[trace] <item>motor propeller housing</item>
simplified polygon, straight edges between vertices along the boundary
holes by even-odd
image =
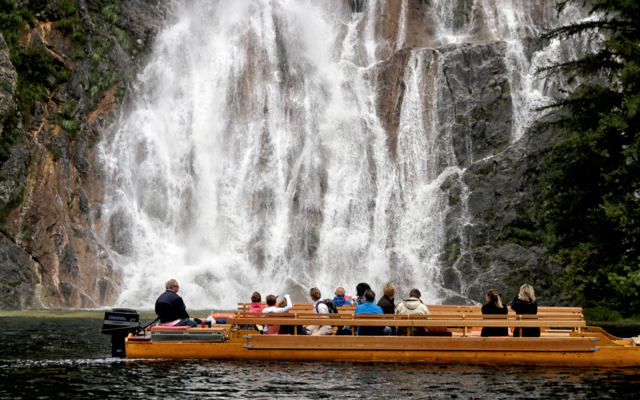
[[[117,357],[122,358],[126,357],[125,346],[125,339],[129,333],[135,333],[140,330],[139,314],[136,310],[123,308],[115,308],[105,312],[105,315],[102,328],[100,333],[111,335],[112,349],[112,357]]]

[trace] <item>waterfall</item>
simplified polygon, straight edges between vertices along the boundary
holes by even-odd
[[[445,240],[443,224],[448,201],[440,186],[452,175],[461,173],[450,143],[437,137],[441,122],[438,116],[439,87],[442,83],[442,55],[435,49],[413,48],[404,71],[405,92],[401,110],[396,152],[390,151],[389,138],[375,105],[379,90],[372,76],[387,56],[385,49],[401,50],[411,32],[411,1],[358,1],[224,0],[177,0],[165,27],[158,35],[147,65],[139,76],[130,103],[98,150],[105,174],[105,193],[100,236],[110,249],[110,258],[123,270],[122,305],[150,308],[168,278],[177,278],[189,308],[234,308],[237,301],[247,301],[255,289],[264,295],[290,292],[297,301],[306,299],[309,287],[318,286],[328,298],[339,285],[352,295],[358,282],[368,282],[378,291],[387,282],[396,282],[401,296],[418,286],[427,302],[439,302],[444,296],[438,258]],[[433,14],[438,26],[436,44],[492,39],[508,40],[508,64],[513,76],[515,114],[514,141],[520,137],[530,115],[531,69],[541,61],[529,61],[521,40],[538,29],[518,0],[434,1]],[[380,13],[394,19],[397,29],[392,35],[381,33]],[[484,34],[473,31],[479,9],[487,20]],[[538,97],[547,95],[548,90],[540,87]]]

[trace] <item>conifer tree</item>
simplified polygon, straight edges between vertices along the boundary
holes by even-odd
[[[564,271],[560,279],[565,293],[569,295],[575,304],[587,307],[604,307],[618,311],[627,316],[640,314],[640,47],[640,2],[636,0],[562,0],[557,7],[559,12],[572,3],[583,7],[591,18],[554,29],[541,36],[543,40],[566,39],[583,35],[600,42],[598,50],[579,59],[555,64],[538,72],[547,75],[559,75],[582,84],[544,109],[556,112],[554,121],[539,124],[537,129],[554,129],[558,137],[546,150],[545,167],[542,174],[542,211],[548,235],[556,239],[550,253],[563,264]]]

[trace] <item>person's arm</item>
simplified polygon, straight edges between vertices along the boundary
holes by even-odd
[[[285,307],[279,308],[281,307],[275,308],[273,312],[278,313],[285,313],[289,311],[293,308],[293,305],[290,299],[289,293],[284,296],[287,301],[287,305]]]
[[[186,310],[186,306],[184,303],[183,299],[179,296],[175,295],[178,296],[174,302],[174,308],[177,312],[180,317],[178,317],[184,319],[186,318],[190,318],[189,315]]]

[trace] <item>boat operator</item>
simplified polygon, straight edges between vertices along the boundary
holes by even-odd
[[[167,324],[173,326],[185,326],[196,327],[198,324],[190,319],[183,300],[177,293],[179,289],[178,282],[174,279],[170,279],[166,284],[166,290],[157,300],[155,306],[155,312],[159,317],[162,324]]]

